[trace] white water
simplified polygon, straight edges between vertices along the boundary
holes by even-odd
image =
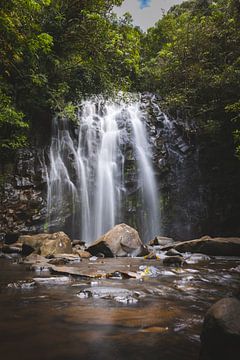
[[[151,160],[152,155],[145,128],[143,114],[140,110],[140,105],[138,101],[127,103],[104,102],[103,100],[94,101],[88,100],[79,106],[78,123],[74,130],[67,119],[63,120],[55,119],[54,121],[52,142],[50,150],[50,168],[48,176],[48,202],[49,226],[63,225],[61,219],[67,212],[71,219],[72,234],[79,237],[89,244],[118,223],[128,221],[125,208],[128,201],[128,192],[126,188],[124,176],[125,156],[125,149],[130,147],[136,160],[138,189],[136,197],[142,217],[133,222],[139,224],[138,229],[146,241],[159,233],[160,218],[159,213],[159,200]]]

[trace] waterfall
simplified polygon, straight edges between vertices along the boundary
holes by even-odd
[[[89,244],[118,223],[125,222],[136,227],[144,240],[148,240],[158,234],[160,229],[159,200],[152,163],[152,154],[145,122],[146,115],[141,109],[140,103],[137,99],[130,101],[113,101],[101,99],[85,101],[79,105],[78,118],[78,123],[74,124],[67,119],[55,118],[53,122],[53,131],[49,157],[50,161],[47,179],[48,187],[48,203],[49,227],[65,229],[67,227],[72,236],[80,238]],[[130,173],[134,180],[127,181]],[[131,160],[126,158],[130,155]]]

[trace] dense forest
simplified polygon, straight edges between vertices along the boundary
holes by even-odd
[[[74,118],[75,102],[88,95],[118,91],[145,91],[156,92],[161,96],[163,105],[172,114],[181,113],[184,118],[191,117],[204,134],[215,136],[221,130],[232,132],[236,150],[236,155],[240,157],[240,132],[239,127],[240,95],[240,0],[200,0],[186,1],[179,5],[174,6],[156,24],[145,33],[139,28],[134,26],[129,13],[119,19],[112,11],[113,6],[122,4],[122,0],[1,0],[0,9],[0,145],[1,157],[6,157],[15,149],[22,147],[29,142],[32,127],[40,127],[43,119],[50,121],[53,113],[59,112]]]

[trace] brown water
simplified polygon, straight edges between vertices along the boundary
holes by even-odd
[[[71,278],[69,284],[59,285],[40,285],[36,288],[24,289],[15,289],[6,287],[9,283],[43,276],[48,277],[48,273],[34,273],[26,270],[26,266],[14,263],[0,258],[0,351],[1,359],[11,360],[15,359],[32,360],[77,360],[81,359],[100,360],[144,359],[159,360],[197,360],[200,346],[200,333],[204,314],[211,304],[222,297],[232,295],[239,287],[239,274],[229,270],[240,264],[240,259],[222,258],[213,259],[207,262],[194,265],[185,265],[182,271],[174,273],[170,268],[162,267],[157,260],[128,259],[106,259],[91,263],[86,261],[77,266],[83,266],[94,269],[110,267],[119,267],[137,270],[140,265],[154,266],[159,272],[156,277],[145,277],[139,280],[133,279],[125,280],[111,279],[103,280]],[[110,299],[90,298],[79,298],[77,294],[86,288],[98,289],[102,287],[121,288],[140,291],[146,297],[141,297],[136,304],[124,304]]]

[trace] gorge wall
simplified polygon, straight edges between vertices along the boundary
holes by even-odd
[[[207,138],[197,129],[194,121],[166,116],[160,109],[160,100],[157,96],[144,93],[141,97],[141,109],[145,116],[146,125],[153,154],[153,164],[160,196],[160,206],[161,217],[159,221],[161,226],[161,235],[171,236],[176,239],[188,239],[207,234],[212,236],[219,235],[225,236],[240,235],[240,225],[238,219],[240,212],[240,192],[239,188],[240,168],[239,162],[234,156],[234,148],[231,138],[231,134],[224,132],[214,140],[211,136]],[[47,214],[47,168],[49,164],[49,145],[39,146],[32,143],[31,147],[18,151],[14,161],[10,164],[2,164],[0,179],[0,232],[11,240],[19,234],[34,233],[46,231],[49,225]],[[125,203],[125,221],[137,228],[139,226],[136,221],[137,215],[141,209],[141,204],[137,203],[136,195],[138,188],[136,181],[136,170],[132,163],[132,154],[130,150],[126,155],[125,174],[131,195]],[[56,222],[52,224],[49,230],[53,231],[60,228],[71,234],[70,228],[71,220],[71,210],[68,206],[64,206]]]

